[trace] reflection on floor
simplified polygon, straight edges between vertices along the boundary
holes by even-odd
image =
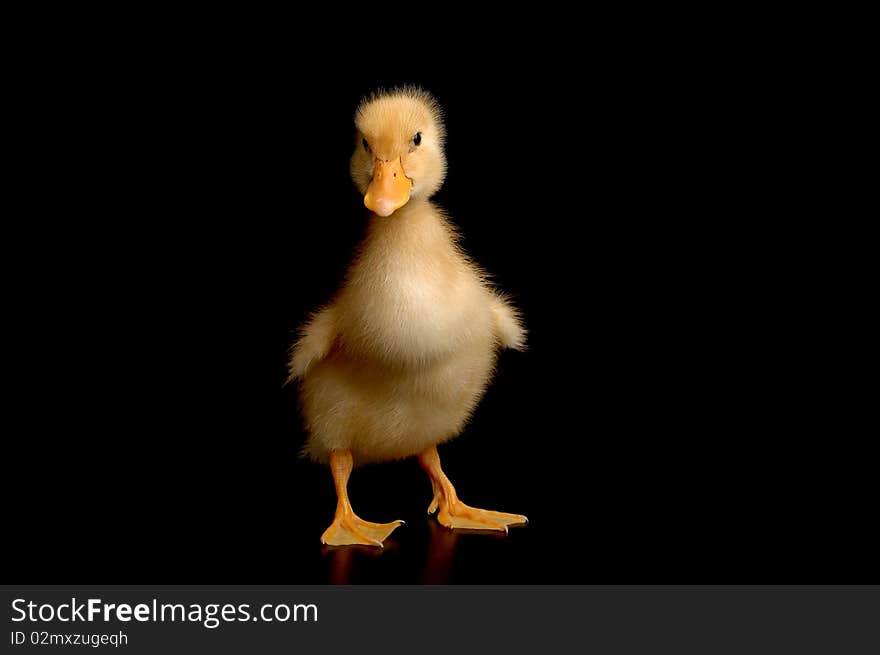
[[[480,530],[451,530],[434,521],[428,521],[429,539],[424,561],[420,567],[421,574],[416,582],[420,584],[445,584],[449,582],[450,573],[455,562],[455,551],[462,534],[482,534],[491,537],[504,539],[506,535],[495,532],[488,532]],[[357,559],[364,557],[374,559],[396,551],[400,548],[399,542],[392,537],[385,541],[385,549],[371,548],[367,546],[322,546],[323,556],[329,559],[329,572],[328,583],[333,584],[352,584],[354,577],[352,573]]]
[[[445,528],[435,521],[429,521],[429,542],[420,580],[420,584],[446,584],[453,564],[456,546],[461,536],[459,532]],[[382,550],[363,546],[324,546],[323,551],[330,563],[329,584],[352,584],[352,573],[355,556],[379,557],[398,548],[399,544],[390,538]]]
[[[447,584],[459,582],[462,574],[462,562],[456,563],[456,554],[463,536],[467,542],[467,546],[458,558],[472,556],[474,546],[489,541],[505,541],[509,538],[505,532],[446,528],[430,518],[426,523],[428,530],[420,535],[412,533],[397,533],[386,539],[384,549],[362,546],[321,546],[321,554],[327,566],[327,583],[332,584],[386,584],[390,583],[421,584]],[[479,567],[485,572],[485,562]],[[408,573],[402,573],[401,564]]]
[[[437,521],[429,521],[430,538],[421,583],[426,584],[446,584],[449,580],[449,574],[452,567],[456,546],[460,537],[460,533],[441,526]]]
[[[329,557],[330,565],[328,584],[351,584],[353,564],[356,554],[371,557],[377,558],[388,552],[388,548],[395,548],[396,544],[389,539],[386,543],[384,549],[358,545],[352,546],[323,546],[322,550],[325,557]]]

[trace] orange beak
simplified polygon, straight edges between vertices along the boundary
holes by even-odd
[[[376,160],[372,179],[364,198],[364,205],[379,216],[386,217],[407,203],[409,199],[412,182],[405,174],[399,157],[391,161]]]

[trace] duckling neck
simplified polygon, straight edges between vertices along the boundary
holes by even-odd
[[[429,361],[456,348],[464,337],[473,333],[471,324],[485,315],[485,295],[480,278],[457,247],[454,232],[440,209],[426,201],[409,203],[388,217],[371,217],[365,241],[348,275],[346,285],[339,301],[339,314],[346,323],[341,329],[349,351],[365,357],[377,357],[400,364]]]
[[[371,245],[389,249],[403,249],[413,254],[426,254],[426,251],[442,251],[454,249],[451,226],[447,223],[440,209],[427,200],[415,200],[408,203],[386,218],[373,217],[370,225],[368,241]]]

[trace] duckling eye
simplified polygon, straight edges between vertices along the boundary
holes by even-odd
[[[364,149],[368,152],[370,152],[370,148],[366,138],[362,138],[362,142]]]
[[[417,132],[413,138],[412,141],[415,146],[419,146],[421,142],[421,133]]]

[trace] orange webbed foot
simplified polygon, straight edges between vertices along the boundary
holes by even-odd
[[[385,539],[398,527],[404,523],[401,519],[388,523],[376,523],[363,520],[352,512],[350,513],[338,513],[330,527],[324,532],[321,538],[322,543],[335,546],[348,545],[363,545],[383,548]]]
[[[440,489],[435,486],[435,492],[434,497],[428,509],[429,515],[439,511],[437,518],[441,525],[453,529],[490,530],[508,532],[508,527],[528,524],[527,516],[522,515],[475,508],[467,505],[454,496],[447,500]]]

